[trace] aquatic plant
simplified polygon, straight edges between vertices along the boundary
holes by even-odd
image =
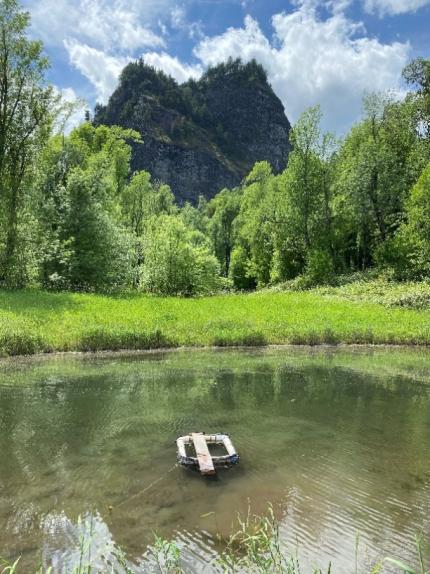
[[[291,555],[287,556],[281,547],[278,525],[274,516],[273,508],[269,506],[267,516],[260,516],[251,514],[249,506],[247,514],[244,518],[238,516],[238,530],[231,535],[224,551],[219,559],[219,563],[225,573],[231,573],[236,571],[281,574],[298,574],[300,570],[298,558]]]
[[[185,572],[180,565],[180,561],[181,553],[180,549],[176,543],[172,541],[169,541],[155,534],[155,541],[153,546],[150,551],[151,555],[155,558],[158,567],[161,574],[185,574]]]
[[[418,563],[418,568],[410,566],[399,560],[391,557],[387,557],[383,560],[392,564],[405,574],[430,574],[430,568],[428,569],[425,567],[423,550],[424,542],[421,536],[416,536],[416,544]]]
[[[303,570],[297,554],[293,554],[283,547],[273,509],[269,506],[266,516],[253,515],[249,509],[245,517],[238,516],[238,527],[229,537],[219,558],[214,565],[215,571],[229,574],[335,574],[331,562],[324,568],[314,567],[311,572]],[[79,556],[78,563],[67,570],[67,574],[137,574],[121,549],[116,548],[110,557],[104,557],[104,567],[96,567],[91,564],[91,542],[93,534],[91,524],[85,519],[85,527],[79,541]],[[175,542],[167,540],[155,534],[153,545],[149,548],[147,567],[139,567],[139,572],[166,574],[187,574],[188,570],[181,564],[181,550]],[[396,558],[386,557],[376,562],[369,570],[369,574],[382,574],[385,570],[384,565],[390,564],[390,572],[396,571],[400,574],[430,574],[430,570],[425,565],[423,549],[424,543],[421,537],[417,537],[416,547],[417,555],[417,566],[408,565]],[[12,563],[0,558],[0,574],[24,574],[24,570],[20,568],[20,557]],[[358,574],[359,538],[357,535],[355,553],[350,562],[355,565],[351,570]],[[41,567],[35,569],[34,574],[54,574],[53,566]]]
[[[15,574],[20,560],[20,557],[17,558],[14,563],[10,563],[4,559],[0,557],[0,568],[3,568],[0,572],[0,574]]]

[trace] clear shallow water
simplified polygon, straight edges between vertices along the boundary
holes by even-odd
[[[359,561],[364,571],[376,558],[390,554],[412,561],[415,535],[420,532],[430,541],[430,352],[421,350],[296,350],[274,349],[262,351],[187,351],[133,355],[78,356],[0,361],[0,555],[11,558],[22,554],[23,573],[38,563],[53,564],[55,572],[61,572],[77,557],[81,528],[77,523],[78,516],[92,516],[93,541],[92,554],[106,552],[106,544],[120,544],[138,572],[155,531],[184,547],[184,561],[190,570],[210,572],[219,546],[218,535],[227,536],[238,512],[246,512],[249,500],[253,512],[264,512],[270,502],[280,523],[282,540],[301,557],[304,566],[334,564],[334,573],[354,571],[356,535],[360,533]],[[204,480],[197,474],[175,466],[175,437],[194,430],[229,432],[242,457],[240,466],[218,473],[217,480]]]

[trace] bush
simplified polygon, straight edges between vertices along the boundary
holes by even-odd
[[[180,217],[172,215],[163,215],[153,219],[149,225],[144,240],[144,261],[141,272],[140,285],[143,290],[152,293],[162,295],[178,295],[189,296],[214,293],[223,286],[219,275],[219,264],[215,256],[211,254],[202,234],[188,228]]]
[[[242,290],[250,290],[255,288],[256,286],[255,278],[249,275],[249,259],[246,250],[239,244],[233,251],[231,255],[230,267],[229,272],[229,276],[236,288]]]
[[[307,263],[305,271],[305,278],[310,286],[329,284],[333,283],[334,277],[335,277],[332,257],[326,250],[314,250],[309,253],[307,260]]]
[[[306,267],[304,273],[299,275],[293,279],[285,281],[274,288],[278,291],[298,291],[307,290],[322,285],[333,285],[336,281],[332,259],[330,255],[327,251],[319,250],[314,250],[309,253]]]
[[[430,309],[430,283],[422,283],[420,284],[406,284],[401,286],[401,291],[387,294],[385,301],[387,305],[402,307],[410,309],[421,310]]]
[[[381,247],[377,254],[378,263],[383,266],[390,266],[394,271],[396,278],[400,280],[422,280],[430,277],[430,165],[428,165],[415,185],[412,189],[411,194],[406,206],[407,221],[400,228],[394,239]]]

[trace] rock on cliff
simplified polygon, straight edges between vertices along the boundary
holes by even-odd
[[[106,106],[97,106],[94,120],[96,124],[118,125],[140,131],[144,143],[133,145],[132,170],[148,170],[154,178],[170,185],[179,203],[186,201],[195,202],[200,194],[210,198],[223,188],[237,186],[256,161],[268,160],[276,173],[286,166],[290,146],[289,141],[290,125],[281,102],[269,84],[264,69],[254,61],[244,65],[239,59],[209,69],[198,81],[192,80],[179,85],[170,77],[148,66],[141,60],[125,66],[119,84]]]

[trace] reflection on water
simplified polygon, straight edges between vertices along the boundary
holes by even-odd
[[[362,566],[369,564],[377,557],[392,554],[411,560],[415,535],[420,532],[430,539],[430,352],[414,350],[320,351],[271,349],[264,351],[183,351],[171,353],[38,359],[0,362],[0,555],[14,557],[21,554],[24,571],[43,560],[59,573],[75,560],[83,525],[77,522],[78,516],[91,517],[93,540],[90,552],[95,560],[118,544],[139,570],[155,531],[178,542],[184,549],[184,561],[196,573],[216,557],[220,544],[217,534],[227,536],[238,512],[246,512],[249,500],[254,512],[263,512],[271,502],[280,521],[282,538],[293,551],[297,546],[304,565],[326,565],[332,560],[336,572],[350,572],[355,556],[356,532],[360,532]],[[175,466],[175,437],[192,431],[229,432],[241,456],[241,465],[219,473],[216,480],[204,480],[196,473]]]

